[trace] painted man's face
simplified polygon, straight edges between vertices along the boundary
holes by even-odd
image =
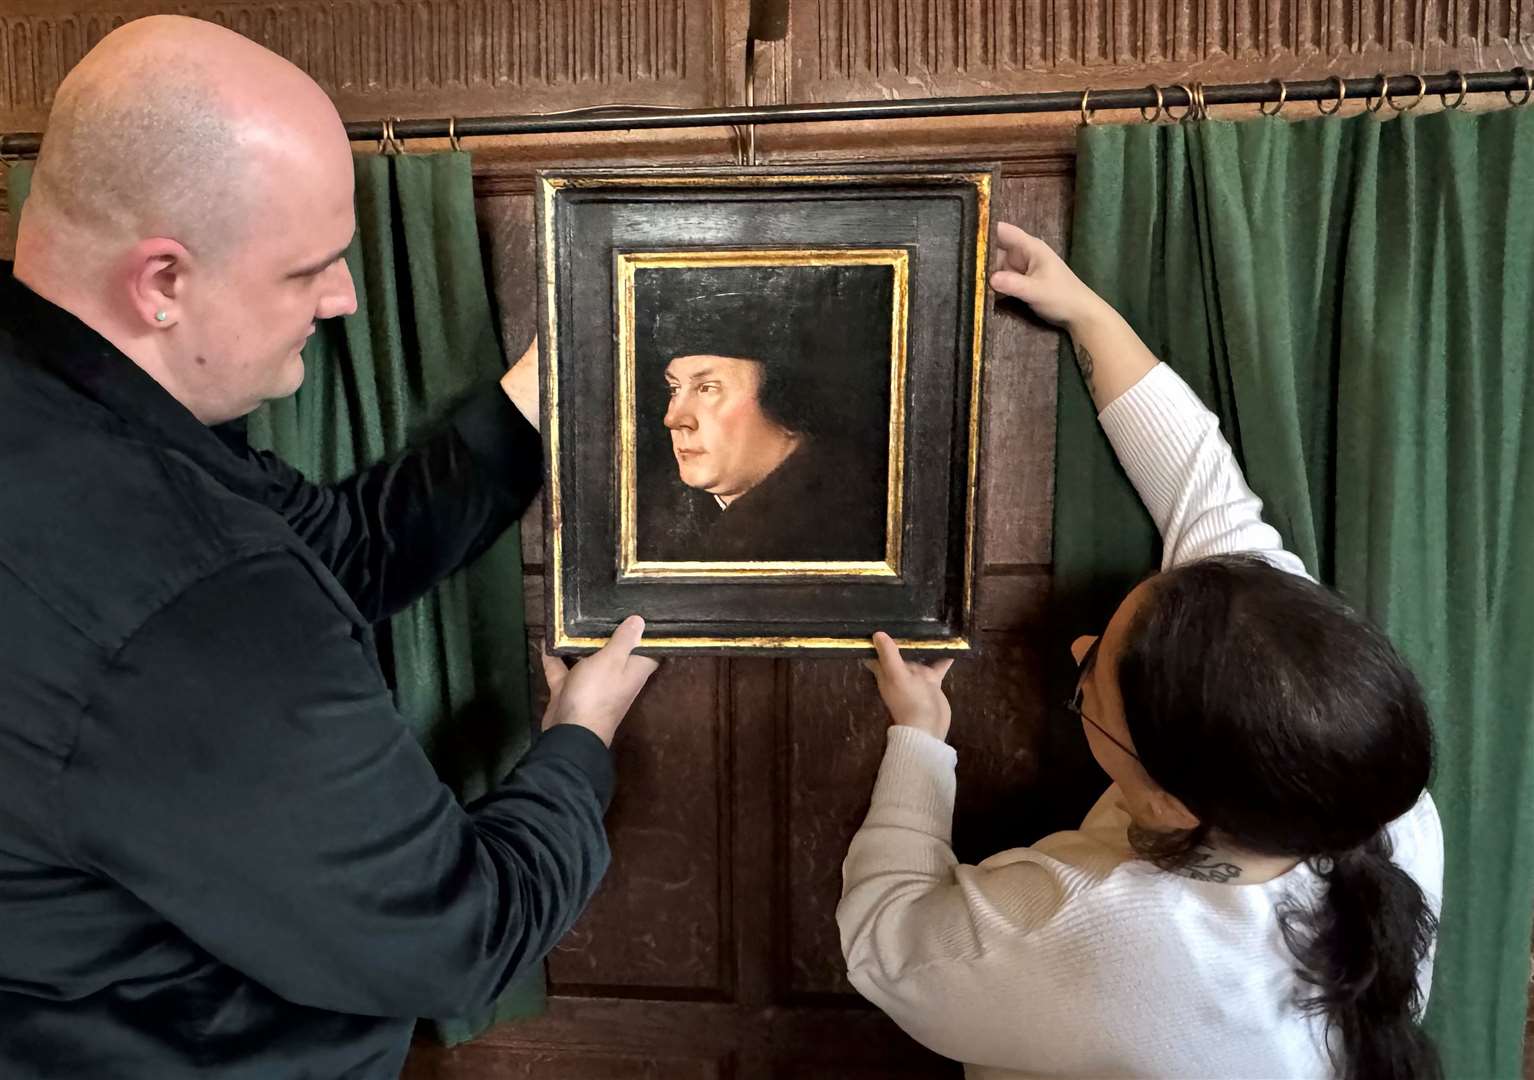
[[[681,480],[689,486],[713,494],[726,503],[750,490],[782,462],[787,450],[791,450],[794,436],[764,413],[758,399],[764,371],[762,363],[753,360],[713,355],[688,355],[674,358],[664,371],[671,398],[663,421],[669,430]]]

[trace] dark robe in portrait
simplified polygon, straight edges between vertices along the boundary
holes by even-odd
[[[880,561],[886,554],[887,473],[884,468],[868,469],[868,455],[821,439],[807,440],[759,484],[722,509],[712,494],[685,486],[672,468],[665,485],[641,494],[638,555],[644,561]],[[642,505],[647,495],[654,500],[648,510]]]

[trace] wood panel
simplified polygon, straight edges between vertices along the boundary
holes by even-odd
[[[549,978],[587,993],[616,992],[721,998],[730,988],[725,954],[731,910],[726,842],[728,734],[721,709],[727,695],[719,660],[687,658],[664,664],[618,734],[612,749],[622,763],[622,775],[609,816],[615,864],[582,919],[549,959]]]
[[[555,1077],[578,1077],[582,1080],[719,1080],[730,1075],[728,1058],[702,1060],[654,1055],[625,1055],[618,1052],[586,1052],[559,1047],[516,1049],[470,1045],[453,1050],[413,1054],[408,1060],[400,1080],[450,1080],[471,1076],[476,1080],[548,1080]]]
[[[348,118],[541,111],[620,101],[647,104],[700,106],[718,102],[725,91],[722,8],[710,0],[272,0],[261,2],[154,3],[147,0],[6,0],[0,7],[0,130],[40,130],[59,81],[87,50],[114,27],[149,13],[176,13],[208,19],[236,30],[291,59],[331,93]]]
[[[1453,58],[1473,54],[1481,67],[1515,63],[1534,43],[1534,22],[1526,4],[1475,0],[952,0],[809,0],[792,5],[788,43],[790,96],[796,100],[838,100],[854,88],[863,97],[873,87],[901,96],[984,93],[1017,86],[1021,74],[1033,85],[1128,69],[1192,73],[1207,82],[1259,63],[1288,78],[1305,71],[1337,75],[1362,60],[1364,74],[1378,70],[1368,64],[1435,70]]]
[[[982,550],[987,570],[1049,563],[1054,480],[1055,390],[1059,334],[1028,317],[1022,304],[999,299],[996,316],[1008,330],[993,335],[985,357],[987,386],[984,419],[984,459],[991,464],[980,483],[985,512]],[[1070,176],[1029,179],[1007,177],[997,190],[992,213],[996,220],[1016,223],[1063,251],[1065,212],[1071,193]]]

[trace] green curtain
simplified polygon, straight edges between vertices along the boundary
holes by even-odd
[[[251,442],[274,450],[316,482],[332,482],[399,451],[442,420],[465,395],[499,377],[506,370],[479,244],[469,155],[448,154],[355,157],[357,234],[346,256],[356,284],[359,311],[352,317],[324,322],[305,348],[306,378],[297,396],[264,406],[248,420]],[[483,794],[505,776],[530,745],[532,723],[519,532],[514,527],[473,564],[379,629],[380,657],[393,676],[397,705],[443,779],[465,803]],[[512,983],[495,1006],[474,1017],[432,1020],[439,1037],[451,1046],[501,1021],[538,1015],[546,1002],[542,970]],[[14,165],[6,187],[14,224],[30,185],[31,165]]]
[[[14,247],[15,232],[20,210],[30,189],[33,165],[30,161],[11,165],[6,174],[7,194],[7,208],[11,221],[11,242]]]
[[[477,232],[469,155],[461,153],[392,156],[364,155],[355,157],[358,231],[347,257],[356,285],[359,309],[353,317],[323,323],[305,351],[307,377],[297,396],[269,404],[250,418],[251,442],[269,447],[317,481],[333,481],[400,451],[446,415],[469,392],[483,387],[506,371]],[[397,706],[429,754],[439,774],[465,803],[488,791],[528,748],[532,729],[519,531],[513,527],[482,557],[394,619],[379,639],[386,667],[392,670]],[[538,1014],[545,1003],[542,971],[513,984],[494,1009],[473,1017],[434,1021],[439,1038],[451,1045],[473,1037],[494,1022]]]
[[[1094,127],[1081,133],[1071,262],[1083,279],[1113,303],[1217,414],[1271,520],[1308,566],[1382,625],[1413,664],[1429,693],[1440,743],[1434,790],[1446,834],[1446,892],[1429,1023],[1451,1077],[1520,1077],[1534,891],[1534,421],[1534,109],[1399,118]],[[1100,431],[1068,349],[1061,349],[1054,550],[1059,598],[1071,631],[1098,630],[1130,584],[1158,564],[1158,539]]]

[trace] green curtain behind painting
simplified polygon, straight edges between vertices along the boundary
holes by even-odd
[[[323,323],[305,351],[307,377],[297,396],[269,404],[250,419],[251,442],[273,449],[316,481],[332,481],[398,452],[444,416],[466,393],[498,378],[506,369],[479,247],[469,155],[446,154],[356,157],[357,236],[347,256],[358,291],[357,314]],[[532,731],[518,530],[510,529],[486,554],[393,620],[379,639],[401,713],[425,747],[442,779],[466,802],[488,791],[527,749]],[[495,1021],[537,1014],[544,1004],[542,972],[512,984],[495,1009],[481,1016],[435,1021],[439,1036],[450,1045],[470,1038]]]
[[[1308,566],[1383,626],[1413,664],[1429,693],[1440,741],[1434,791],[1446,834],[1446,896],[1429,1021],[1451,1078],[1520,1077],[1534,894],[1534,416],[1534,109],[1400,118],[1094,127],[1081,132],[1071,263],[1214,408],[1272,522]],[[1156,566],[1160,552],[1154,529],[1112,456],[1067,349],[1061,352],[1054,560],[1058,590],[1075,632],[1097,631],[1132,582]]]
[[[356,157],[357,235],[347,257],[358,290],[358,312],[352,317],[324,322],[305,350],[306,379],[297,396],[264,407],[249,419],[251,442],[274,450],[316,482],[330,482],[404,449],[420,432],[437,424],[466,393],[500,377],[505,368],[479,246],[468,154]],[[480,796],[504,776],[529,745],[532,728],[518,530],[513,528],[472,565],[379,629],[381,660],[392,673],[399,710],[429,754],[439,774],[465,802]],[[439,1037],[451,1045],[471,1038],[496,1021],[536,1015],[544,1006],[545,983],[541,971],[512,983],[495,1008],[473,1017],[433,1020]],[[14,221],[29,189],[31,165],[17,165],[8,176],[8,202]]]

